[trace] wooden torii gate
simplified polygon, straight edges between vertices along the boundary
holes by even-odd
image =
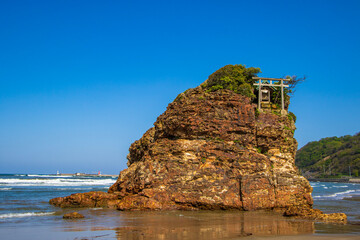
[[[282,109],[281,110],[281,114],[286,114],[285,108],[284,105],[284,87],[289,87],[289,85],[285,85],[283,81],[288,82],[292,79],[271,78],[256,77],[252,77],[252,79],[257,80],[259,81],[255,83],[252,85],[259,86],[258,97],[258,109],[261,110],[262,94],[261,88],[262,86],[277,87],[281,87],[281,105]],[[267,82],[262,82],[262,81],[266,81]]]

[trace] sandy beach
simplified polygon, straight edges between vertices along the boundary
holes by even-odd
[[[279,213],[264,211],[250,212],[230,211],[199,211],[195,212],[185,211],[153,212],[123,212],[106,209],[83,209],[79,212],[85,215],[86,219],[74,220],[62,220],[62,213],[72,211],[68,209],[57,213],[54,220],[56,224],[48,222],[46,218],[36,223],[21,224],[17,227],[6,227],[1,229],[2,239],[23,239],[31,236],[31,239],[198,239],[202,240],[221,239],[299,239],[359,239],[360,225],[342,225],[318,223],[311,221],[286,218]]]

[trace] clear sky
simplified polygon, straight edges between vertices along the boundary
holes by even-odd
[[[311,141],[330,136],[352,135],[359,131],[360,121],[360,1],[339,0],[309,1],[225,1],[170,1],[76,1],[27,1],[1,0],[0,5],[0,173],[32,173],[81,172],[94,173],[98,171],[115,174],[126,167],[126,157],[130,144],[141,137],[178,94],[189,88],[198,86],[213,72],[226,64],[240,64],[261,68],[263,77],[282,77],[286,75],[307,76],[307,81],[300,85],[292,100],[291,110],[298,116],[296,135],[300,147]]]

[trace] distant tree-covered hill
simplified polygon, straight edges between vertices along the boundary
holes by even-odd
[[[349,135],[341,137],[330,137],[322,139],[318,141],[310,142],[297,151],[296,160],[296,164],[304,175],[306,177],[340,177],[344,175],[349,176],[350,174],[354,177],[359,175],[360,165],[360,133],[358,133],[353,136]]]

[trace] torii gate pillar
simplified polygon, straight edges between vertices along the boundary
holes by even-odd
[[[287,111],[285,110],[284,103],[284,87],[289,87],[289,85],[285,85],[284,82],[284,81],[288,82],[291,80],[290,79],[270,78],[253,77],[252,79],[258,80],[258,83],[255,83],[252,85],[259,86],[258,99],[258,109],[261,110],[262,96],[261,92],[261,88],[262,86],[281,87],[281,114],[283,115],[287,114]],[[263,80],[267,82],[262,82]]]

